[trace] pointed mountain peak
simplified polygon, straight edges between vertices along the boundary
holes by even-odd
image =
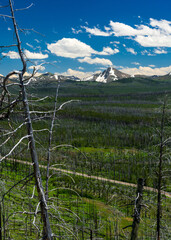
[[[130,75],[123,73],[122,72],[118,70],[113,67],[108,67],[107,69],[102,72],[98,74],[94,74],[91,76],[83,80],[86,81],[94,81],[106,83],[118,80],[119,79],[131,77]]]

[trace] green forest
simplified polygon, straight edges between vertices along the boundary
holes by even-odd
[[[171,109],[170,102],[171,80],[159,80],[144,78],[129,78],[106,84],[93,82],[82,82],[68,81],[60,82],[52,80],[42,81],[38,79],[27,87],[28,97],[33,125],[36,147],[44,189],[46,184],[47,155],[49,143],[49,134],[54,111],[54,105],[56,100],[56,113],[54,121],[51,144],[49,170],[49,187],[47,200],[51,227],[55,239],[132,239],[131,234],[136,200],[137,182],[139,178],[144,180],[143,198],[137,239],[156,239],[157,217],[157,195],[159,167],[162,171],[161,187],[162,191],[161,199],[162,211],[160,218],[161,222],[161,239],[171,239],[171,217],[170,152],[170,136],[171,130],[170,113]],[[23,139],[19,145],[8,155],[13,147],[27,134],[22,102],[19,102],[11,113],[8,119],[1,120],[1,156],[7,156],[0,164],[1,198],[1,239],[40,239],[42,235],[43,222],[40,212],[32,169],[32,162],[29,150],[29,143],[27,139]],[[14,85],[11,89],[13,99],[18,93],[18,88]],[[159,166],[161,155],[161,141],[163,142],[162,149],[162,165]],[[55,101],[55,95],[58,88],[58,93]],[[8,139],[11,131],[13,136]]]

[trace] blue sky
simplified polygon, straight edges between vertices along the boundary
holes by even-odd
[[[24,11],[16,11],[16,17],[18,24],[21,29],[33,29],[39,33],[32,31],[26,30],[20,33],[23,49],[27,58],[31,60],[28,63],[28,72],[31,72],[34,65],[36,65],[40,72],[49,72],[75,75],[82,78],[92,74],[94,72],[105,69],[109,66],[113,66],[122,71],[131,74],[164,75],[171,71],[171,19],[170,14],[171,4],[171,0],[158,0],[144,1],[124,0],[116,1],[108,0],[104,1],[100,0],[84,0],[80,1],[76,0],[56,0],[52,1],[42,0],[41,1],[35,0],[14,0],[15,9],[26,7],[33,3],[32,7]],[[13,48],[1,49],[0,57],[3,58],[0,62],[0,74],[6,75],[9,71],[20,68],[21,64],[18,58],[17,49]],[[6,45],[15,43],[11,19],[0,17],[0,30],[1,32],[0,45]],[[0,8],[0,14],[6,14],[10,13],[8,9]],[[0,5],[6,5],[8,0],[0,0]]]

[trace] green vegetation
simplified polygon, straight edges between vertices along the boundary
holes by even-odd
[[[171,82],[167,80],[137,79],[122,79],[109,84],[89,82],[65,82],[61,83],[58,100],[59,107],[65,101],[74,100],[67,104],[57,113],[53,136],[51,158],[51,165],[58,164],[54,167],[106,178],[137,184],[137,178],[144,178],[146,186],[156,188],[156,170],[158,162],[158,144],[160,140],[159,134],[161,114],[159,109],[162,105],[161,101],[166,94],[170,95],[171,89]],[[122,229],[132,223],[133,205],[128,205],[134,202],[136,192],[135,188],[87,178],[80,176],[64,174],[51,170],[50,189],[57,189],[48,196],[55,201],[48,203],[52,206],[51,215],[57,209],[58,213],[57,217],[52,219],[52,230],[59,236],[55,239],[75,239],[66,229],[67,228],[79,239],[129,239],[131,228]],[[28,215],[21,214],[22,211],[36,212],[36,197],[31,198],[34,182],[31,180],[22,187],[23,183],[19,184],[10,194],[5,196],[4,209],[7,218],[14,212],[20,212],[11,217],[6,232],[8,239],[24,239],[22,235],[27,233],[26,239],[35,239],[40,233],[33,224],[34,214]],[[144,203],[147,207],[143,209],[140,227],[140,239],[155,239],[156,197],[156,192],[144,191]],[[28,88],[31,95],[30,100],[49,95],[49,97],[40,102],[31,102],[31,111],[52,111],[54,103],[54,99],[57,83],[53,81],[39,82]],[[4,188],[8,190],[17,181],[30,174],[32,167],[18,163],[3,161],[0,166],[0,178],[5,184]],[[48,144],[48,131],[52,115],[47,114],[43,121],[33,121],[33,126],[35,130],[45,129],[45,131],[35,131],[36,145],[40,164],[46,166],[46,155]],[[171,232],[168,227],[171,219],[171,200],[163,196],[163,205],[162,224],[164,229],[163,234],[163,239],[171,238]],[[22,106],[18,105],[11,117],[10,125],[7,120],[1,121],[1,130],[10,131],[12,122],[14,130],[24,121]],[[28,144],[25,139],[13,152],[12,158],[30,162],[30,158],[28,150]],[[1,147],[1,154],[4,156],[26,132],[24,124],[13,136],[11,140]],[[166,176],[162,184],[166,191],[170,192],[170,177]],[[166,120],[165,129],[165,138],[169,137],[171,132],[171,123]],[[34,112],[31,118],[35,119],[45,114]],[[165,169],[170,170],[170,162],[165,160]],[[37,216],[36,221],[37,226],[42,225],[41,220]],[[170,115],[171,108],[167,107],[167,114]],[[23,220],[26,227],[20,227]],[[15,226],[15,231],[11,230],[10,226]],[[1,137],[2,143],[7,137]],[[42,167],[42,176],[46,175]],[[24,204],[17,205],[17,201]],[[15,87],[12,93],[16,93]],[[61,226],[63,219],[65,223]]]

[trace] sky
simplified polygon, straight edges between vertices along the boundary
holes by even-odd
[[[118,1],[112,0],[51,0],[13,0],[15,9],[20,9],[28,7],[28,9],[20,11],[15,11],[16,18],[23,49],[25,56],[28,60],[27,68],[27,72],[32,73],[34,66],[41,73],[49,72],[67,75],[74,75],[78,77],[83,78],[88,76],[95,72],[102,71],[108,67],[112,66],[123,72],[130,74],[160,75],[164,75],[171,72],[171,19],[170,14],[171,4],[171,0],[141,0],[137,1],[133,0],[122,0]],[[16,47],[12,48],[0,48],[0,74],[5,75],[10,71],[21,69],[22,65],[18,55]],[[0,46],[15,44],[15,38],[11,18],[0,16]],[[10,8],[0,8],[0,14],[10,15]],[[0,0],[0,6],[8,5],[8,0]]]

